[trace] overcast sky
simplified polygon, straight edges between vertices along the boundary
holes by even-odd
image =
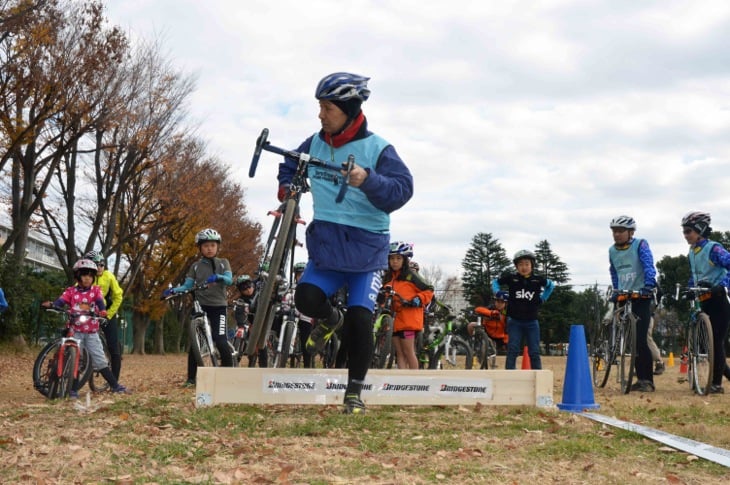
[[[350,71],[370,77],[371,97],[362,107],[371,129],[392,143],[415,177],[415,196],[405,207],[392,215],[391,238],[415,243],[415,258],[423,266],[438,266],[445,274],[460,274],[463,256],[477,232],[491,232],[510,254],[546,239],[569,268],[573,285],[609,284],[607,250],[612,241],[608,223],[614,215],[629,214],[638,220],[637,236],[648,239],[656,260],[687,253],[679,225],[682,215],[691,210],[710,211],[715,230],[730,230],[730,165],[730,1],[438,1],[109,0],[107,17],[134,37],[157,39],[175,66],[198,77],[197,89],[190,101],[190,120],[209,143],[209,150],[231,166],[236,181],[246,188],[250,217],[269,227],[265,211],[275,207],[277,155],[264,153],[255,179],[246,175],[255,141],[262,128],[269,127],[271,144],[292,149],[319,128],[314,88],[321,77],[335,71]],[[311,196],[306,196],[304,218],[310,219]]]

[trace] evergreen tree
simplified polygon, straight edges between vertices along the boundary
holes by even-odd
[[[496,238],[490,233],[479,233],[473,237],[471,246],[467,251],[462,263],[464,271],[462,282],[464,298],[473,305],[484,305],[492,298],[491,281],[513,266],[504,249]]]
[[[535,251],[537,262],[534,273],[538,275],[543,276],[552,280],[557,284],[563,284],[569,281],[569,274],[567,265],[560,260],[560,258],[553,253],[548,240],[541,240],[535,247]]]

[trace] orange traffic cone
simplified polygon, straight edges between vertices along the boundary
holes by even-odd
[[[524,370],[531,370],[531,363],[528,351],[528,347],[524,345],[522,360],[522,365],[521,369]]]
[[[679,372],[685,375],[688,371],[688,360],[687,347],[685,346],[682,353],[680,361]]]
[[[668,357],[668,361],[667,366],[670,367],[674,367],[674,365],[675,365],[673,352],[670,352]]]

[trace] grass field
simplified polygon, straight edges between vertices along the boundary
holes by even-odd
[[[130,396],[91,395],[92,412],[79,411],[70,401],[48,402],[32,388],[31,372],[36,350],[22,351],[2,347],[0,351],[0,420],[0,483],[162,483],[313,483],[423,484],[428,483],[645,483],[699,484],[730,483],[730,469],[672,449],[637,434],[602,425],[572,413],[529,407],[462,406],[458,407],[410,406],[372,406],[365,416],[344,416],[333,406],[254,406],[232,405],[195,409],[194,390],[180,388],[185,376],[186,355],[124,356],[122,382],[135,392]],[[729,395],[693,396],[675,366],[656,378],[656,393],[620,395],[612,384],[594,393],[599,412],[730,450]],[[544,367],[554,371],[555,402],[561,402],[566,357],[544,357]],[[80,402],[85,405],[85,389]]]

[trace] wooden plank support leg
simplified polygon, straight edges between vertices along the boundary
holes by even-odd
[[[361,397],[367,405],[505,405],[528,405],[540,407],[553,407],[553,373],[549,370],[391,370],[370,369],[367,375]],[[197,374],[196,395],[197,407],[229,403],[252,404],[342,404],[347,380],[347,370],[341,369],[221,368],[200,367]]]

